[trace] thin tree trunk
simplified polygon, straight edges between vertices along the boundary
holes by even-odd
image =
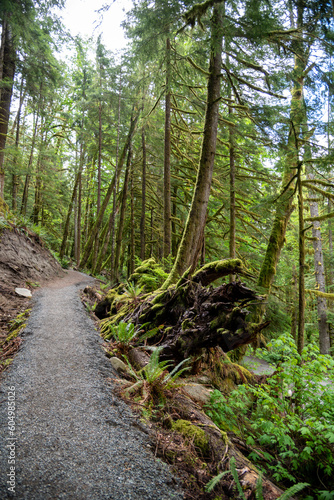
[[[31,176],[32,165],[33,161],[35,144],[36,140],[38,123],[39,114],[38,112],[35,116],[35,122],[33,132],[32,142],[31,146],[29,159],[27,168],[27,172],[25,182],[21,205],[20,214],[26,216],[27,211],[27,207],[29,187]]]
[[[23,78],[22,76],[20,90],[19,105],[17,113],[16,122],[15,146],[15,153],[13,163],[12,186],[12,209],[15,213],[17,209],[17,197],[19,182],[19,178],[17,173],[18,153],[18,149],[20,137],[21,113],[24,96],[23,93]]]
[[[15,72],[16,56],[11,29],[6,15],[4,15],[2,26],[0,57],[0,79],[1,83],[0,102],[0,198],[4,199],[4,186],[5,180],[4,159],[8,128],[11,102],[13,85]]]
[[[129,176],[130,167],[131,163],[132,150],[131,144],[128,151],[127,164],[125,174],[124,181],[121,198],[120,211],[118,227],[116,239],[115,255],[114,268],[114,275],[117,280],[119,280],[119,263],[121,251],[123,231],[125,218],[127,196]]]
[[[171,65],[171,45],[170,38],[167,36],[166,45],[166,87],[165,110],[165,126],[164,149],[164,227],[163,250],[164,257],[167,258],[171,252],[171,182],[170,178],[171,174],[171,167],[170,163],[171,159],[171,94],[170,87]]]
[[[111,248],[110,260],[111,264],[110,273],[110,280],[113,281],[114,277],[114,271],[113,264],[114,266],[115,243],[115,231],[116,209],[116,203],[117,193],[119,181],[119,176],[120,172],[118,171],[119,153],[120,130],[121,108],[122,84],[122,76],[120,71],[119,89],[118,102],[118,115],[117,132],[116,157],[115,182],[113,192],[113,214],[111,234]],[[128,149],[130,148],[131,140],[128,145]]]
[[[305,315],[305,277],[304,273],[305,269],[305,241],[304,218],[304,209],[302,187],[302,164],[300,164],[298,171],[298,202],[299,224],[299,277],[298,286],[299,296],[298,319],[298,328],[297,347],[300,355],[304,346]]]
[[[142,204],[141,209],[140,232],[140,256],[141,260],[145,260],[145,228],[146,194],[146,150],[145,133],[142,129],[142,152],[143,156],[142,165],[142,199],[141,197]]]
[[[312,240],[314,252],[314,263],[316,287],[320,292],[326,292],[326,288],[325,271],[323,255],[320,221],[312,221]],[[327,302],[325,298],[317,296],[317,310],[318,318],[319,340],[320,354],[330,354],[330,342],[328,325],[327,320]],[[319,211],[318,204],[316,200],[316,195],[309,189],[308,194],[310,201],[310,214],[311,218],[319,217]],[[313,174],[309,173],[307,177],[310,181],[314,178]]]
[[[69,231],[71,214],[73,209],[73,207],[76,197],[77,190],[80,180],[81,175],[80,166],[76,176],[74,185],[71,199],[68,210],[65,224],[64,228],[62,241],[60,250],[59,255],[61,260],[65,254],[65,250]]]
[[[135,266],[135,226],[134,203],[134,176],[133,165],[131,166],[130,185],[130,232],[129,265],[129,275],[133,274]]]
[[[216,148],[219,108],[222,55],[222,41],[223,37],[222,22],[222,8],[221,4],[214,4],[213,13],[211,24],[211,51],[207,92],[207,98],[204,130],[200,160],[194,192],[190,209],[176,259],[174,266],[167,280],[164,285],[166,287],[171,283],[188,268],[195,269],[203,242],[204,230],[210,193]]]
[[[276,213],[265,255],[261,268],[257,284],[260,292],[269,295],[272,283],[275,277],[277,264],[284,244],[287,225],[293,210],[294,186],[292,179],[296,175],[298,164],[298,141],[300,134],[300,130],[304,117],[303,90],[307,57],[304,52],[303,42],[301,33],[295,41],[295,48],[293,80],[292,95],[290,113],[290,127],[287,145],[287,152],[284,164],[281,193],[277,201]],[[255,312],[254,317],[254,322],[260,322],[265,312],[265,303],[258,305]],[[298,4],[298,28],[302,26],[303,7]]]

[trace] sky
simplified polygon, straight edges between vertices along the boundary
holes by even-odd
[[[59,15],[62,19],[64,24],[73,36],[80,34],[83,36],[98,38],[96,37],[102,32],[102,41],[106,48],[114,52],[125,48],[127,41],[124,36],[123,30],[120,25],[125,18],[125,12],[129,10],[132,6],[132,0],[66,0],[66,7],[60,11]],[[99,15],[97,11],[104,5],[110,5],[109,10],[103,14],[103,19],[101,25],[97,27],[99,20]]]

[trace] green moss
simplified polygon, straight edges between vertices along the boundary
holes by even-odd
[[[168,276],[159,264],[158,265],[153,257],[142,262],[142,264],[134,270],[134,273],[129,277],[129,281],[145,289],[145,291],[150,292],[155,290],[165,281]]]
[[[10,334],[6,337],[5,342],[8,342],[13,339],[17,337],[22,331],[26,326],[26,324],[21,324],[20,326],[13,330],[12,330]]]
[[[189,319],[185,319],[182,324],[181,327],[183,331],[184,331],[188,329],[193,328],[194,324],[194,322]]]
[[[209,442],[207,437],[203,429],[201,429],[187,420],[180,419],[172,423],[172,429],[178,432],[187,440],[194,443],[195,447],[199,449],[204,456],[208,454],[209,450]]]

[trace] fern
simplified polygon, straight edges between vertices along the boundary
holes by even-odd
[[[289,500],[294,495],[298,493],[303,489],[310,485],[307,483],[299,483],[291,487],[282,494],[277,500]]]
[[[229,473],[231,471],[224,471],[213,478],[206,484],[205,489],[206,492],[211,492],[225,475]]]

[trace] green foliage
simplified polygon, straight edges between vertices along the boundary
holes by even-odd
[[[325,484],[328,490],[333,489],[334,453],[334,360],[328,356],[320,355],[318,347],[314,344],[307,346],[300,357],[290,337],[281,337],[273,343],[275,359],[279,360],[279,365],[274,375],[267,379],[266,384],[254,387],[248,386],[239,386],[228,399],[217,391],[214,392],[208,414],[221,429],[229,428],[243,437],[250,446],[254,446],[255,450],[251,457],[252,460],[260,460],[255,448],[262,448],[262,456],[265,456],[267,472],[271,474],[274,480],[290,483],[297,483],[297,478],[309,480],[315,489]]]
[[[139,331],[132,322],[128,323],[121,321],[116,325],[108,324],[109,332],[103,337],[107,340],[113,338],[117,342],[123,345],[127,346],[131,344],[134,339],[138,336]]]
[[[235,457],[231,457],[230,464],[231,470],[222,472],[209,481],[205,487],[205,491],[211,492],[220,481],[226,474],[231,473],[235,482],[239,494],[239,498],[243,500],[247,500],[243,490],[239,479],[238,474],[236,467],[236,462]],[[308,483],[298,483],[287,490],[276,500],[288,500],[309,485]],[[262,476],[260,474],[256,484],[255,493],[255,500],[266,500],[263,496],[262,485]]]
[[[169,361],[165,360],[161,361],[159,358],[162,347],[156,347],[153,351],[149,361],[146,366],[137,372],[132,369],[130,370],[137,382],[125,390],[128,395],[135,393],[141,392],[144,403],[148,400],[151,402],[157,395],[160,399],[164,399],[164,392],[174,387],[176,381],[184,371],[189,368],[184,366],[189,360],[189,358],[182,361],[172,370],[168,371],[172,365]]]

